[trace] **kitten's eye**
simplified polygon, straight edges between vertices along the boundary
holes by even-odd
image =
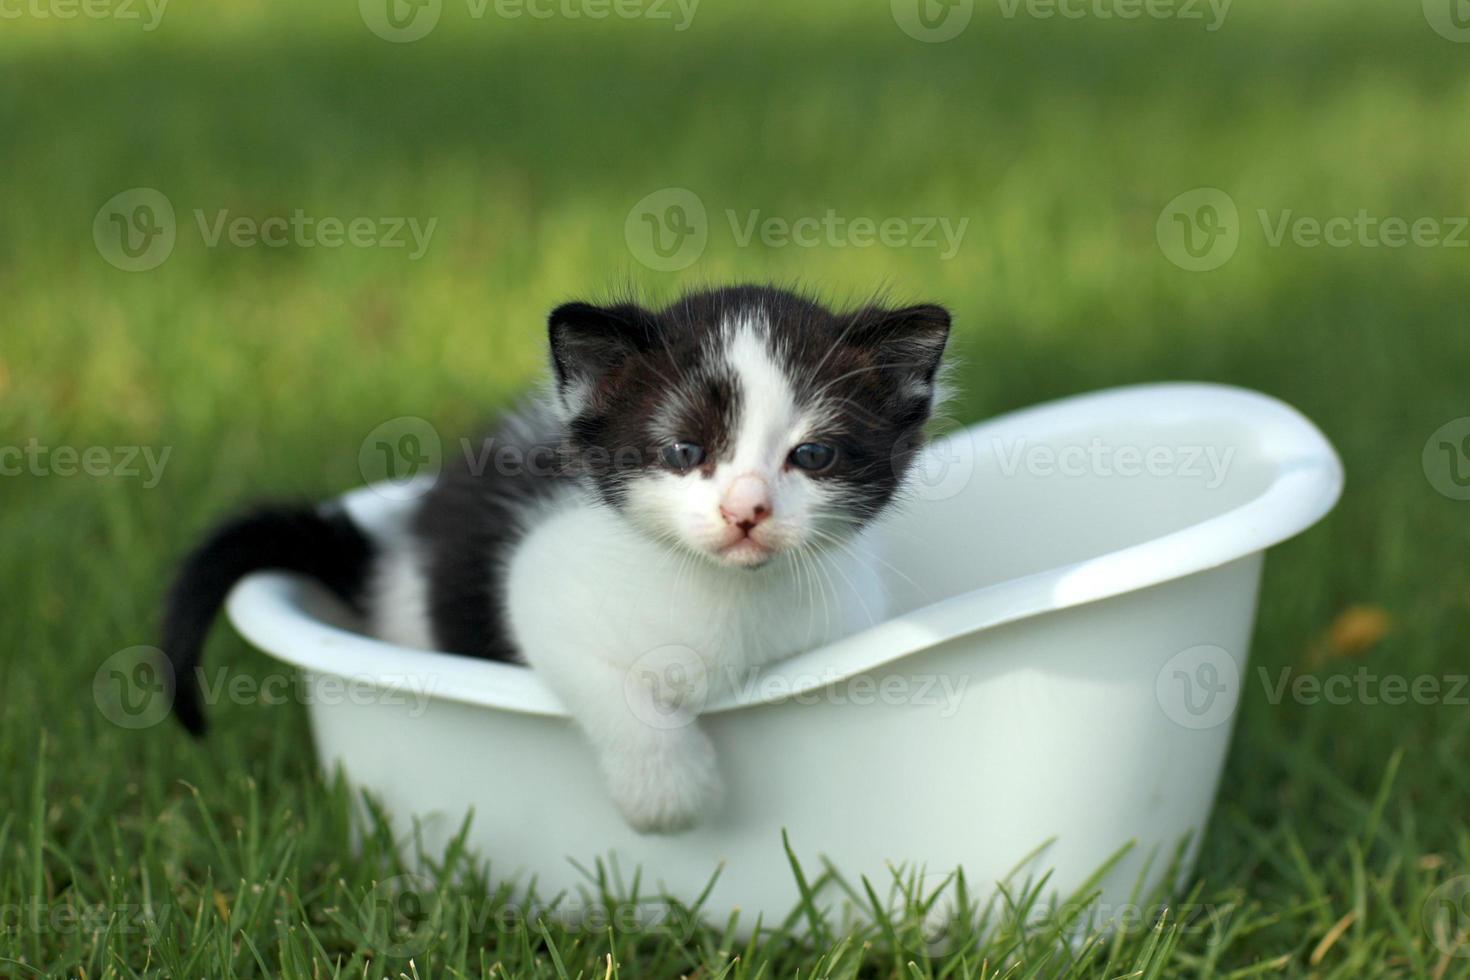
[[[704,448],[694,443],[681,442],[670,445],[663,450],[663,460],[669,468],[680,471],[687,471],[699,465],[705,460],[706,454]]]
[[[824,444],[814,443],[805,443],[796,447],[789,456],[790,463],[798,468],[811,472],[818,472],[826,469],[832,465],[836,457],[836,450],[832,447]]]

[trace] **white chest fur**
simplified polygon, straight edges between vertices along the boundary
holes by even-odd
[[[701,705],[753,680],[757,667],[876,623],[884,617],[883,591],[871,532],[838,550],[814,555],[785,554],[759,569],[728,568],[652,541],[602,506],[576,499],[542,518],[518,547],[507,568],[507,613],[515,641],[529,663],[566,704],[597,750],[614,799],[635,828],[666,831],[686,827],[721,794],[713,751],[694,720]],[[660,679],[672,675],[697,696],[671,713]]]
[[[545,518],[519,545],[508,570],[508,611],[513,633],[532,666],[538,669],[563,656],[586,657],[626,670],[656,648],[682,646],[699,654],[720,677],[715,683],[860,629],[882,620],[885,609],[872,534],[851,542],[844,550],[810,555],[783,555],[758,570],[726,567],[647,539],[603,506],[578,501]]]

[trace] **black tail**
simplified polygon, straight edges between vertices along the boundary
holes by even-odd
[[[206,729],[201,690],[196,670],[211,624],[234,584],[249,573],[264,570],[281,570],[301,573],[319,580],[345,601],[357,606],[363,591],[374,551],[370,542],[345,513],[304,505],[274,505],[258,508],[220,526],[186,557],[168,594],[163,622],[162,647],[172,668],[174,681],[173,710],[182,724],[194,735],[202,735]]]

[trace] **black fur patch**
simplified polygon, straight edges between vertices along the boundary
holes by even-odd
[[[259,507],[220,526],[185,558],[167,597],[162,629],[162,647],[173,671],[173,709],[183,726],[197,736],[208,728],[196,669],[211,625],[232,587],[242,578],[255,571],[274,569],[302,573],[322,582],[349,605],[358,606],[373,559],[373,546],[343,512],[324,513],[311,505],[273,505]]]
[[[466,454],[451,468],[442,472],[435,487],[421,500],[412,528],[424,547],[428,581],[430,626],[440,650],[499,661],[519,660],[505,620],[501,572],[515,544],[524,535],[529,512],[577,484],[561,428],[550,413],[530,405],[524,412],[490,432],[481,442],[483,452]]]
[[[909,469],[931,411],[932,389],[949,334],[950,314],[933,304],[895,309],[871,306],[845,313],[831,311],[811,298],[769,287],[744,286],[693,293],[656,312],[626,303],[602,309],[579,303],[561,307],[551,315],[551,344],[560,390],[583,395],[569,433],[571,447],[604,500],[616,506],[623,500],[628,482],[643,470],[659,466],[671,413],[681,439],[701,444],[715,460],[727,448],[741,393],[731,365],[723,364],[724,325],[747,318],[767,325],[769,347],[803,405],[825,402],[835,409],[836,422],[824,438],[839,448],[838,464],[817,477],[841,485],[856,517],[872,517],[891,499]]]
[[[923,429],[931,414],[938,369],[947,341],[951,318],[944,308],[924,305],[892,310],[872,307],[821,321],[812,329],[777,334],[776,349],[801,404],[820,402],[836,407],[838,417],[826,439],[840,449],[836,465],[813,478],[840,483],[844,489],[843,499],[854,517],[870,519],[888,504],[903,481],[923,440]]]

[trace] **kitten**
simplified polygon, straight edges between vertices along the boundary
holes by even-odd
[[[721,797],[712,745],[695,720],[699,706],[734,690],[760,666],[863,628],[885,616],[873,523],[902,490],[935,402],[951,316],[935,305],[834,312],[805,297],[773,288],[737,287],[693,293],[656,312],[634,304],[561,306],[549,316],[552,385],[493,431],[485,454],[469,453],[418,501],[402,535],[369,538],[338,508],[269,508],[222,526],[185,561],[164,615],[164,646],[178,679],[194,671],[210,623],[233,583],[255,569],[278,568],[312,575],[360,610],[374,635],[398,644],[530,665],[560,698],[591,741],[613,799],[631,826],[645,833],[687,829]],[[176,690],[175,711],[191,732],[204,731],[197,685],[184,682]]]

